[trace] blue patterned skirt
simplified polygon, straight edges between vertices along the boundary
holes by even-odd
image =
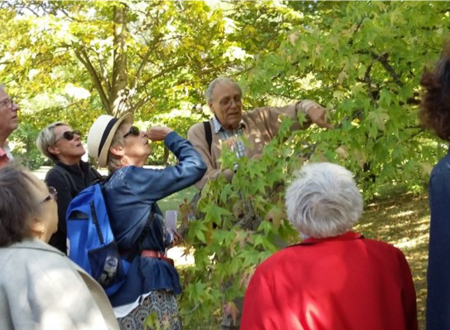
[[[178,314],[178,306],[176,298],[173,292],[164,290],[151,291],[148,296],[141,302],[139,306],[134,309],[126,316],[118,319],[121,330],[151,330],[153,329],[151,325],[158,321],[161,329],[174,330],[182,330],[181,321]]]

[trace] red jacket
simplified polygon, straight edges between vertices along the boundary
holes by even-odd
[[[251,280],[245,296],[241,326],[241,330],[411,330],[417,330],[416,300],[415,291],[409,266],[402,252],[389,244],[367,239],[356,233],[350,232],[340,236],[324,239],[308,239],[297,245],[289,247],[273,255],[259,266]]]

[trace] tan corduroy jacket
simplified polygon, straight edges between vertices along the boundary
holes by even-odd
[[[297,121],[297,112],[301,111],[306,113],[312,107],[321,107],[316,103],[309,100],[304,100],[293,104],[278,108],[274,107],[267,107],[254,109],[254,110],[242,113],[242,120],[244,124],[244,135],[250,145],[245,150],[247,158],[251,158],[262,154],[263,148],[267,144],[277,135],[280,125],[279,116],[284,115],[294,120],[297,123],[291,126],[291,131],[308,128],[311,123],[305,122],[301,128]],[[212,137],[211,153],[209,150],[204,127],[202,123],[198,123],[192,126],[188,132],[188,139],[202,156],[208,168],[207,172],[204,176],[196,185],[197,189],[202,189],[205,184],[209,179],[213,179],[220,175],[224,175],[230,182],[234,172],[230,170],[221,171],[220,166],[221,145],[218,134],[215,135],[211,119],[210,121]]]

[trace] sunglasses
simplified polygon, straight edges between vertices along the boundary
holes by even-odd
[[[49,194],[43,201],[42,199],[42,203],[44,203],[53,199],[54,200],[56,201],[57,199],[57,191],[54,187],[48,186]]]
[[[123,135],[123,138],[125,138],[129,136],[129,135],[138,136],[140,135],[140,131],[138,127],[135,126],[131,126],[129,130],[126,134]]]
[[[81,132],[77,130],[73,130],[75,131],[67,131],[62,134],[59,138],[55,140],[55,143],[64,138],[65,139],[69,141],[73,140],[75,136],[76,135],[81,136]]]

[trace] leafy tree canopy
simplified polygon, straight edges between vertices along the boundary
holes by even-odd
[[[124,112],[133,112],[139,125],[167,124],[184,134],[191,124],[209,116],[203,100],[203,93],[211,80],[224,74],[239,81],[244,91],[244,108],[249,109],[265,105],[281,105],[305,98],[315,100],[327,108],[335,129],[326,131],[314,127],[288,136],[286,123],[279,139],[270,144],[259,161],[240,159],[239,170],[231,185],[217,179],[204,190],[199,207],[205,214],[204,219],[191,224],[187,239],[189,245],[195,248],[196,265],[186,276],[186,288],[182,303],[187,323],[206,318],[219,306],[222,298],[228,301],[244,292],[244,281],[233,281],[237,278],[247,279],[253,267],[276,249],[275,236],[293,241],[297,239],[282,210],[285,185],[303,159],[340,163],[354,172],[365,197],[370,198],[383,186],[401,183],[418,192],[422,190],[432,166],[446,151],[446,146],[421,128],[416,117],[420,101],[420,79],[424,67],[435,62],[449,34],[450,10],[446,2],[388,2],[370,1],[348,2],[278,1],[151,1],[8,1],[0,4],[0,75],[9,92],[21,101],[21,128],[12,138],[31,165],[40,165],[31,143],[37,131],[53,121],[63,120],[85,132],[100,113],[119,115]],[[234,224],[238,215],[248,206],[242,200],[251,201],[255,216],[262,222],[257,230],[240,231]],[[232,166],[236,160],[225,152],[223,167]],[[230,281],[234,284],[224,297],[221,287]],[[163,157],[162,147],[155,159]]]

